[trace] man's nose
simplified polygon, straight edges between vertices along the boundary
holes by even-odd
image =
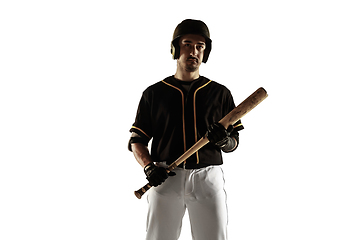
[[[198,55],[198,51],[195,45],[192,49],[191,47],[190,55],[193,56],[197,56]]]

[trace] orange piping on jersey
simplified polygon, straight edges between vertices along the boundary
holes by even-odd
[[[175,88],[173,89],[177,89],[181,94],[182,98],[182,114],[183,130],[183,136],[184,148],[184,152],[186,152],[186,143],[185,126],[185,118],[184,101],[184,95],[182,91],[178,88],[168,83],[166,83],[163,79],[162,82],[169,86]],[[185,166],[185,162],[186,162],[185,160],[184,164]]]
[[[130,127],[136,129],[140,131],[150,139],[152,138],[141,129],[134,126]]]
[[[211,81],[211,80],[209,81],[205,84],[196,89],[194,93],[193,101],[194,117],[194,122],[195,138],[195,142],[197,142],[198,141],[197,136],[197,130],[196,113],[196,94],[198,91],[199,90],[208,85]],[[200,161],[198,151],[196,153],[197,163],[198,165]]]
[[[241,122],[240,124],[239,124],[235,126],[233,126],[234,128],[239,127],[243,125]]]

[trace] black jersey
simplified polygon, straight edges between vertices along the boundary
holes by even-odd
[[[161,162],[165,161],[169,165],[173,162],[205,135],[208,126],[220,120],[235,107],[232,95],[226,87],[202,76],[192,82],[189,87],[184,88],[180,82],[172,76],[149,87],[144,91],[139,104],[135,121],[130,131],[137,133],[148,142],[152,139],[151,154],[153,162]],[[221,150],[210,142],[186,160],[186,168],[199,168],[211,165],[219,165],[223,164]],[[234,130],[231,136],[238,140],[238,131],[244,128],[239,120],[234,126]]]

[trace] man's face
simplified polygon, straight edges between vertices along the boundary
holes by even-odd
[[[180,55],[178,60],[178,64],[184,69],[188,72],[193,72],[197,70],[200,66],[202,62],[204,54],[204,51],[206,47],[205,42],[205,38],[200,35],[190,34],[186,35],[185,35],[179,39],[180,53]]]

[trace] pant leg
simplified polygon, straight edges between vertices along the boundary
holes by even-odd
[[[212,166],[201,170],[193,174],[190,180],[193,190],[186,195],[186,205],[188,209],[190,219],[192,235],[193,235],[193,240],[227,240],[227,228],[228,218],[226,200],[226,193],[224,189],[224,180],[222,168],[218,166]]]
[[[182,223],[182,220],[186,210],[183,197],[184,191],[184,177],[185,179],[184,171],[180,170],[176,170],[176,176],[169,177],[163,184],[150,190],[148,196],[148,207],[147,230],[146,240],[177,240],[180,235]]]

